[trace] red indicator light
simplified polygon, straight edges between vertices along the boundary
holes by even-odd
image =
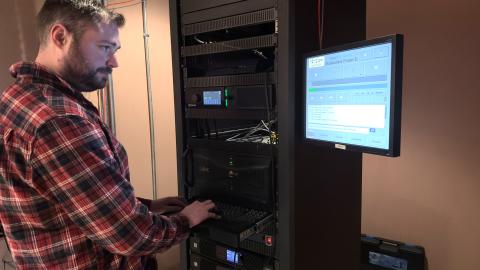
[[[265,235],[264,240],[265,245],[270,246],[274,245],[273,244],[273,237],[269,235]]]

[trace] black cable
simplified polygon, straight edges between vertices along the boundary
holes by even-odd
[[[323,47],[323,41],[324,23],[324,18],[325,13],[324,0],[318,0],[318,4],[317,9],[318,10],[317,15],[318,26],[319,40],[319,48],[322,49]]]

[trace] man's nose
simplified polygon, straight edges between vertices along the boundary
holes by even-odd
[[[107,61],[107,66],[111,68],[117,68],[119,66],[118,63],[118,62],[115,55],[113,53],[112,55]]]

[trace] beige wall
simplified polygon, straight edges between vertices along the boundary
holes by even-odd
[[[34,20],[35,10],[32,6],[36,0],[10,0],[6,1],[3,1],[0,9],[0,40],[1,44],[0,48],[0,91],[4,91],[2,90],[14,81],[13,80],[8,71],[9,66],[14,63],[21,60],[33,60],[35,57],[37,52],[38,44],[36,36]]]
[[[144,54],[142,14],[141,5],[137,5],[117,10],[126,16],[127,23],[120,33],[122,49],[117,53],[120,67],[113,73],[115,93],[117,124],[117,135],[127,149],[131,166],[131,178],[139,196],[152,197],[151,180],[150,151],[149,126],[147,100],[147,90]],[[150,37],[150,53],[154,116],[156,137],[157,177],[159,186],[157,196],[164,196],[177,194],[176,177],[176,159],[173,98],[173,89],[168,6],[168,0],[155,1],[148,1],[148,25]],[[116,1],[108,1],[113,4]]]
[[[142,14],[141,5],[137,5],[117,10],[126,16],[127,23],[120,33],[122,47],[118,54],[118,59],[120,66],[113,74],[115,91],[117,130],[117,136],[126,148],[129,156],[132,183],[135,188],[137,196],[152,198],[149,127],[144,52]],[[168,0],[148,1],[148,28],[150,36],[150,53],[155,132],[157,168],[157,197],[177,195],[176,152],[173,95],[173,86],[168,5]],[[160,269],[178,269],[179,257],[178,246],[159,257]],[[123,1],[109,1],[110,4]]]
[[[432,0],[415,1],[367,0],[367,36],[373,37],[396,33],[405,33],[404,95],[402,130],[402,152],[400,158],[394,159],[364,155],[362,232],[421,245],[426,248],[430,270],[479,270],[480,242],[480,175],[479,171],[480,127],[478,118],[480,111],[479,61],[480,35],[480,2],[471,0],[444,1]]]

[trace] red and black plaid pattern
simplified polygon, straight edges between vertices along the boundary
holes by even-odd
[[[101,121],[94,106],[59,77],[35,63],[17,63],[11,67],[11,73],[18,80],[0,95],[0,221],[3,226],[17,269],[142,269],[142,256],[159,252],[185,239],[188,235],[188,220],[182,215],[163,216],[154,214],[136,198],[129,180],[128,162],[125,150]]]

